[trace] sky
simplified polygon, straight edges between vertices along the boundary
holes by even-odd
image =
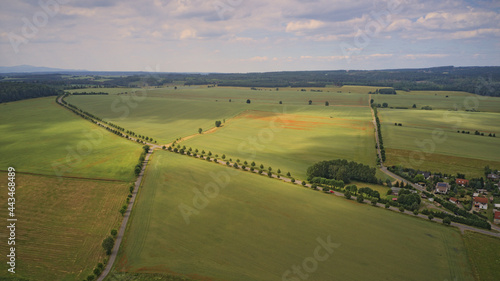
[[[28,65],[97,71],[222,72],[254,72],[312,70],[336,70],[414,68],[441,66],[500,66],[500,1],[430,0],[301,0],[86,0],[0,1],[0,66]]]

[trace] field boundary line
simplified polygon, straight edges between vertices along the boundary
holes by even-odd
[[[126,183],[130,181],[128,181],[115,179],[97,178],[80,177],[74,176],[56,176],[54,175],[37,173],[29,172],[16,171],[16,173],[21,174],[26,174],[31,175],[48,177],[55,178],[65,178],[70,179],[89,180],[99,181],[114,182]],[[6,170],[0,169],[0,172],[9,172]]]

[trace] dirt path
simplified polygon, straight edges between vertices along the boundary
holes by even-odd
[[[124,213],[123,220],[117,235],[116,240],[107,264],[104,270],[97,280],[100,281],[104,280],[111,270],[116,259],[126,228],[133,206],[146,169],[148,165],[149,159],[153,152],[153,150],[149,150],[144,160],[142,169],[136,181],[134,186],[134,190],[128,204],[127,211]]]

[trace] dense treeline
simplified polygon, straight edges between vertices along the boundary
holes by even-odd
[[[338,160],[322,161],[317,163],[313,165],[307,169],[307,176],[309,181],[316,177],[336,180],[341,181],[345,183],[350,183],[351,180],[373,183],[377,183],[377,179],[375,176],[376,169],[353,161],[348,161],[344,159],[336,159]]]
[[[104,92],[74,92],[76,93],[72,93],[72,95],[109,95],[108,93]]]
[[[383,140],[381,130],[380,120],[379,120],[377,108],[373,106],[373,103],[372,105],[374,112],[377,129],[379,142],[381,155],[382,159],[379,159],[378,154],[377,157],[377,161],[379,165],[380,163],[381,162],[385,162],[386,160],[386,153],[385,148],[383,144]]]
[[[231,73],[227,74],[215,73],[202,74],[192,73],[163,73],[131,72],[89,72],[81,73],[84,77],[76,77],[80,73],[66,74],[5,74],[6,78],[15,81],[22,81],[32,83],[41,83],[64,89],[94,88],[109,87],[125,87],[160,86],[170,83],[183,83],[187,85],[235,86],[248,87],[268,87],[272,88],[281,87],[323,87],[327,85],[341,86],[346,85],[354,85],[384,87],[391,87],[397,90],[407,91],[414,90],[433,90],[462,91],[491,96],[500,96],[500,67],[458,67],[448,66],[432,68],[361,71],[356,70],[275,72],[261,73]],[[390,94],[385,89],[383,93]]]
[[[0,103],[15,101],[33,98],[52,96],[56,96],[62,93],[62,91],[53,88],[46,85],[40,84],[27,83],[19,82],[0,82]]]

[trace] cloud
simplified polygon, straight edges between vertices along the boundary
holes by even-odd
[[[449,54],[405,54],[407,55],[403,55],[403,58],[414,60],[417,59],[432,58],[444,58],[449,56]]]
[[[266,56],[257,56],[253,57],[247,60],[247,61],[260,62],[268,61],[270,59]]]
[[[287,24],[286,28],[286,32],[294,32],[308,30],[317,29],[326,25],[322,22],[317,20],[309,20],[307,21],[303,21],[291,22]]]

